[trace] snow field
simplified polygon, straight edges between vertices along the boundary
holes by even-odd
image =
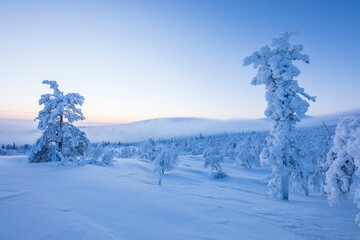
[[[353,220],[358,211],[350,199],[339,206],[329,207],[324,197],[312,195],[308,197],[291,194],[289,202],[274,199],[266,194],[267,189],[263,179],[270,173],[270,169],[244,169],[227,160],[222,166],[229,176],[222,180],[209,179],[210,171],[203,168],[203,159],[199,156],[179,157],[178,166],[172,171],[163,176],[162,186],[158,186],[151,161],[141,159],[116,159],[113,167],[103,167],[92,165],[87,165],[80,167],[62,167],[55,163],[28,164],[26,157],[0,157],[0,239],[18,240],[27,239],[201,239],[360,239],[360,230]]]

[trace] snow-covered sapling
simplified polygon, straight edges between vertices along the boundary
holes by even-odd
[[[205,151],[203,155],[204,163],[204,168],[206,168],[210,167],[211,170],[215,170],[215,172],[211,174],[211,177],[214,178],[218,179],[223,178],[227,176],[225,172],[223,170],[221,166],[221,163],[224,162],[224,158],[220,153],[220,152],[217,148],[211,147],[206,150]]]
[[[84,97],[77,93],[69,93],[65,95],[59,89],[56,81],[45,80],[41,83],[49,85],[53,92],[54,93],[42,95],[39,101],[39,105],[44,105],[44,107],[39,113],[35,120],[39,120],[38,129],[42,130],[42,135],[32,147],[29,157],[29,162],[37,162],[60,161],[64,163],[71,161],[77,161],[78,157],[82,156],[88,148],[89,142],[84,132],[72,125],[73,122],[85,119],[80,108],[77,106],[82,106],[84,101]]]
[[[170,171],[174,169],[176,165],[177,161],[178,155],[175,149],[176,148],[171,147],[169,148],[163,148],[161,152],[156,158],[154,161],[154,172],[158,177],[158,184],[161,185],[162,176],[163,176],[166,171]]]
[[[252,65],[257,69],[257,74],[250,84],[255,85],[265,85],[266,91],[266,100],[268,105],[265,111],[266,117],[272,121],[272,128],[270,134],[267,138],[267,145],[263,150],[260,157],[262,163],[272,165],[273,175],[268,184],[270,192],[284,200],[288,200],[289,188],[289,177],[295,174],[297,170],[295,166],[299,164],[294,162],[297,158],[290,155],[297,151],[292,151],[291,135],[296,124],[300,119],[308,110],[309,104],[304,98],[311,101],[315,101],[315,98],[305,93],[303,88],[299,87],[298,82],[294,78],[300,74],[300,70],[291,63],[295,60],[300,60],[309,64],[309,56],[301,53],[303,49],[303,45],[291,45],[288,38],[294,33],[290,32],[285,32],[271,40],[269,44],[244,59],[243,66]]]
[[[355,174],[360,178],[360,115],[355,116],[349,116],[342,119],[338,124],[335,132],[334,145],[329,152],[327,158],[327,162],[330,167],[326,173],[326,182],[325,189],[330,205],[336,204],[348,198],[350,191],[350,187],[353,182],[353,175]],[[360,184],[357,188],[354,199],[354,203],[360,208]],[[360,212],[355,219],[360,228]]]

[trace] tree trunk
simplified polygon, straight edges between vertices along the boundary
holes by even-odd
[[[63,116],[64,115],[60,116],[60,124],[59,131],[61,135],[60,141],[58,142],[59,152],[63,153],[62,152],[63,142],[63,134],[62,130],[63,120]]]
[[[158,179],[158,185],[161,185],[162,175],[159,174]]]
[[[306,177],[306,181],[302,186],[303,189],[305,193],[305,196],[309,196],[309,188],[307,184],[308,182],[308,177]]]
[[[281,185],[280,196],[281,194],[280,198],[283,200],[286,200],[287,202],[289,195],[289,181],[288,176],[281,176]]]

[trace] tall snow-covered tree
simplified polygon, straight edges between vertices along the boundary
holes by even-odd
[[[39,105],[43,105],[44,107],[39,113],[35,120],[39,120],[38,129],[42,130],[42,135],[32,147],[29,157],[29,162],[37,162],[60,161],[64,163],[71,161],[75,161],[88,149],[89,141],[84,133],[71,124],[74,122],[85,119],[81,110],[78,106],[82,106],[84,101],[84,97],[77,93],[69,93],[65,95],[60,89],[56,81],[45,80],[41,83],[49,85],[53,92],[49,94],[43,94],[39,101]]]
[[[267,145],[263,150],[260,157],[262,163],[272,165],[273,175],[268,184],[270,191],[284,200],[288,200],[289,190],[289,182],[290,176],[296,175],[297,167],[296,159],[291,155],[297,151],[294,151],[291,136],[296,124],[300,119],[308,110],[309,104],[305,99],[315,102],[315,97],[312,97],[306,93],[303,88],[299,87],[298,82],[294,78],[300,74],[300,70],[293,65],[293,61],[299,60],[309,64],[309,56],[302,53],[303,45],[290,45],[289,38],[294,32],[284,32],[271,40],[268,44],[244,59],[243,66],[252,65],[257,69],[257,74],[251,82],[252,85],[265,85],[266,91],[266,100],[268,105],[265,111],[266,117],[272,121],[272,128],[270,134],[267,138]]]
[[[326,173],[326,182],[325,189],[330,205],[336,204],[348,198],[350,192],[350,188],[353,182],[353,175],[355,174],[360,177],[360,115],[344,117],[338,124],[336,128],[334,141],[334,145],[329,152],[327,158],[327,163],[330,167]],[[360,184],[355,193],[354,203],[360,208]],[[355,220],[360,227],[360,212]]]

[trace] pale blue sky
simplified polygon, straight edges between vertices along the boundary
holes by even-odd
[[[255,69],[242,67],[242,59],[266,44],[272,37],[285,30],[298,29],[300,34],[292,38],[292,43],[302,43],[311,60],[309,65],[297,64],[302,72],[298,82],[309,94],[318,96],[318,101],[311,104],[309,115],[320,115],[360,108],[360,1],[207,1],[62,1],[0,1],[0,118],[34,118],[39,110],[38,99],[48,88],[40,83],[45,79],[57,80],[64,92],[78,92],[85,96],[84,113],[88,121],[124,122],[161,117],[202,117],[224,119],[263,117],[266,104],[264,98],[264,87],[249,85],[255,73]]]

